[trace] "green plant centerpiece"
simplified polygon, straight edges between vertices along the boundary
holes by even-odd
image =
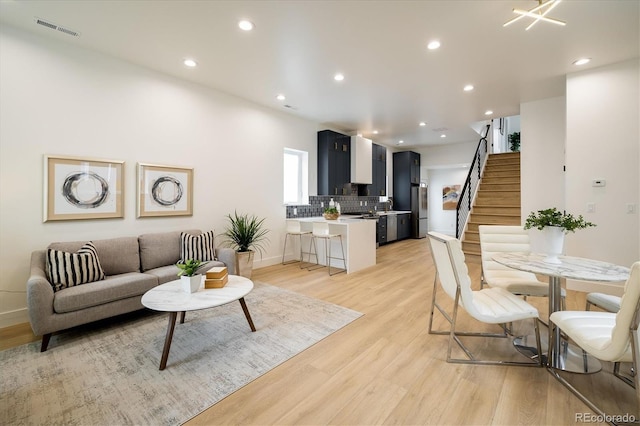
[[[595,227],[596,225],[585,220],[582,215],[576,217],[569,213],[561,212],[555,208],[550,208],[530,213],[525,222],[524,229],[529,229],[534,228],[541,230],[547,227],[560,227],[565,233],[574,232],[578,229],[584,229],[588,227]]]
[[[226,237],[226,244],[236,250],[236,274],[250,278],[253,264],[253,253],[256,251],[262,255],[264,251],[264,243],[268,241],[267,235],[269,230],[264,227],[265,218],[260,219],[254,215],[244,214],[239,214],[235,210],[233,215],[227,214],[228,225],[222,236]]]
[[[196,259],[187,259],[184,261],[179,261],[176,265],[179,270],[177,274],[180,278],[180,284],[183,291],[189,293],[196,293],[202,284],[202,279],[200,271],[208,262],[203,262]]]
[[[340,214],[336,207],[331,207],[325,208],[324,212],[323,217],[328,220],[336,220],[339,216]]]
[[[190,277],[196,275],[200,267],[204,265],[200,260],[188,259],[184,262],[180,261],[175,265],[179,268],[178,276],[185,276]]]
[[[597,225],[585,220],[582,215],[575,217],[574,215],[560,211],[555,208],[550,208],[530,213],[525,222],[524,229],[529,230],[534,229],[538,231],[537,235],[531,233],[531,246],[533,251],[539,251],[546,254],[545,262],[550,263],[559,264],[563,262],[557,257],[563,253],[564,240],[565,234]]]

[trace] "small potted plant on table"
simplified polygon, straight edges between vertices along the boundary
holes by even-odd
[[[182,290],[188,293],[196,293],[202,284],[202,276],[199,271],[207,262],[201,262],[200,260],[190,259],[185,260],[187,261],[175,263],[179,270],[178,275],[181,279],[181,286]]]
[[[574,232],[578,229],[583,229],[596,226],[596,225],[585,220],[582,215],[576,217],[569,213],[561,212],[555,208],[549,208],[530,213],[525,222],[524,229],[528,230],[534,228],[540,231],[542,236],[539,242],[544,246],[542,249],[547,256],[544,261],[550,263],[561,263],[557,256],[563,253],[564,237],[568,232]]]
[[[338,212],[337,208],[332,206],[333,207],[329,207],[324,210],[323,217],[328,220],[337,220],[340,215],[339,210]]]

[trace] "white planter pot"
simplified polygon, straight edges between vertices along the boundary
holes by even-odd
[[[189,293],[194,293],[198,291],[202,284],[202,275],[198,274],[190,277],[186,276],[181,276],[181,288],[184,292]]]
[[[250,279],[252,274],[253,259],[254,251],[248,251],[246,252],[236,252],[236,274]]]
[[[552,226],[547,226],[540,231],[541,235],[539,243],[541,246],[541,252],[548,255],[543,262],[557,264],[562,263],[558,258],[558,256],[563,254],[563,249],[565,233],[563,228]]]

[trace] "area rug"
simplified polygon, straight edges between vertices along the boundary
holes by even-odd
[[[235,302],[218,308],[188,312],[185,323],[176,325],[167,367],[163,372],[158,369],[167,327],[167,314],[137,314],[113,323],[81,328],[54,336],[47,352],[39,353],[40,342],[35,342],[0,352],[0,424],[67,425],[181,424],[275,367],[360,317],[362,313],[262,283],[256,283],[254,290],[245,299],[257,331],[252,333],[239,303]]]

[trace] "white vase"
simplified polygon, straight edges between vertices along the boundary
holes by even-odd
[[[189,293],[194,293],[198,291],[201,286],[202,282],[202,275],[198,274],[190,277],[188,276],[181,276],[181,288],[184,292]]]
[[[541,240],[543,247],[541,251],[548,256],[543,261],[547,263],[559,264],[561,262],[558,256],[562,255],[564,242],[565,233],[563,228],[555,226],[547,226],[541,230],[542,237]]]

